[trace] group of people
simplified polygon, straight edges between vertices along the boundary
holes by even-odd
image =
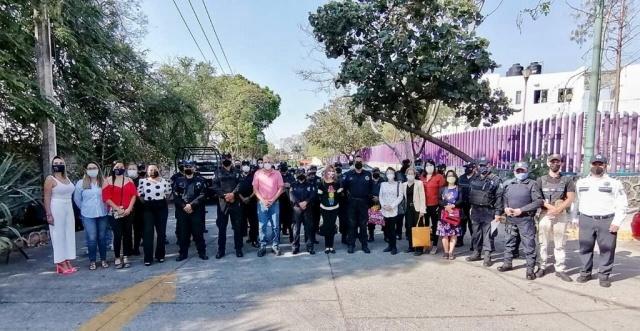
[[[324,237],[325,254],[336,254],[334,238],[338,232],[349,254],[353,254],[358,240],[364,253],[371,253],[367,243],[374,241],[375,224],[381,224],[387,246],[384,251],[394,255],[398,253],[397,241],[402,239],[403,231],[409,243],[406,252],[421,256],[428,247],[431,254],[437,254],[440,241],[444,259],[452,260],[456,258],[455,248],[463,246],[466,232],[471,234],[469,262],[482,260],[486,267],[492,266],[492,254],[499,223],[503,223],[507,236],[503,264],[497,269],[502,272],[511,270],[522,243],[526,260],[526,278],[532,280],[552,272],[565,281],[571,281],[565,261],[566,228],[572,222],[579,224],[580,254],[583,264],[578,282],[591,280],[594,244],[597,240],[600,252],[599,280],[601,286],[610,287],[609,277],[613,264],[617,230],[625,216],[627,201],[621,182],[606,175],[607,159],[601,155],[593,156],[590,176],[576,181],[560,173],[563,157],[555,154],[548,157],[549,174],[536,179],[530,178],[528,164],[521,162],[514,166],[512,179],[504,181],[493,172],[486,157],[465,165],[463,175],[430,160],[404,161],[399,169],[390,168],[366,170],[362,158],[357,155],[346,170],[341,163],[325,166],[320,177],[316,166],[289,168],[286,163],[275,164],[269,155],[252,164],[248,161],[233,161],[231,155],[225,153],[221,165],[210,181],[199,175],[193,161],[181,162],[177,173],[168,180],[161,178],[158,166],[115,163],[108,176],[104,177],[99,166],[93,162],[86,165],[84,177],[74,186],[66,176],[64,160],[58,156],[52,160],[53,175],[45,180],[45,204],[54,251],[54,259],[58,273],[67,274],[77,271],[70,263],[75,257],[72,198],[80,210],[85,229],[91,270],[96,270],[97,250],[102,268],[109,268],[106,256],[108,226],[112,230],[116,269],[130,267],[129,256],[136,254],[142,240],[145,266],[164,261],[169,198],[173,196],[179,252],[177,262],[186,259],[192,239],[201,259],[208,259],[204,238],[206,200],[213,197],[217,202],[218,247],[215,258],[220,259],[226,255],[226,236],[228,224],[232,227],[236,257],[243,257],[244,236],[248,236],[247,242],[258,249],[257,256],[264,257],[268,249],[281,256],[280,234],[288,235],[294,256],[299,253],[303,242],[308,254],[314,254],[318,235]],[[430,227],[430,245],[414,245],[412,231],[422,223]],[[552,241],[555,264],[550,262],[549,249]],[[378,212],[382,222],[370,221]]]

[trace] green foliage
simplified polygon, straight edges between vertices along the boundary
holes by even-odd
[[[324,45],[326,57],[342,60],[340,71],[336,79],[336,85],[356,89],[351,97],[358,112],[354,112],[355,119],[361,122],[368,116],[421,136],[460,156],[469,157],[452,146],[438,141],[422,128],[426,119],[433,118],[434,106],[440,104],[453,110],[455,118],[464,118],[473,126],[494,124],[512,113],[503,91],[492,91],[488,82],[481,77],[497,67],[487,50],[489,44],[487,40],[476,35],[475,29],[482,19],[477,6],[474,2],[466,0],[423,1],[417,0],[347,0],[330,2],[309,15],[309,20],[316,40]]]
[[[0,164],[0,226],[11,225],[14,218],[22,215],[27,205],[33,202],[40,202],[42,184],[40,176],[36,170],[35,164],[18,158],[14,155],[2,153],[2,161]]]
[[[350,98],[343,97],[332,100],[331,103],[308,117],[311,121],[311,124],[303,134],[307,141],[311,144],[323,150],[331,150],[334,154],[338,153],[349,156],[365,147],[375,145],[381,141],[381,137],[368,125],[360,125],[352,120],[350,114],[352,111],[353,105]]]

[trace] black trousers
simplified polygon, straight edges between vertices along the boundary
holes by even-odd
[[[340,211],[340,208],[332,210],[327,210],[321,209],[322,225],[320,231],[321,235],[323,235],[325,239],[325,248],[334,248],[334,239],[336,232],[336,219]]]
[[[516,243],[519,232],[522,239],[522,243],[524,247],[524,251],[526,258],[526,263],[528,272],[533,272],[536,261],[536,229],[535,222],[532,216],[526,216],[522,217],[508,217],[508,221],[511,226],[506,228],[510,229],[507,233],[508,237],[505,244],[504,263],[508,265],[512,264],[514,251],[516,250]],[[513,228],[517,229],[518,233],[514,233]]]
[[[312,216],[313,214],[311,208],[310,210],[311,204],[306,210],[304,210],[297,206],[293,207],[293,233],[291,234],[293,237],[292,247],[295,249],[300,249],[300,239],[301,229],[304,225],[304,233],[305,239],[304,241],[308,250],[313,248],[314,243],[313,240],[313,236],[314,226]]]
[[[109,215],[109,222],[113,231],[114,239],[113,237],[114,254],[116,258],[120,258],[121,254],[121,248],[123,256],[130,256],[132,252],[132,222],[133,216],[129,215],[124,217],[117,219]]]
[[[600,265],[598,271],[600,278],[604,277],[608,277],[611,273],[614,263],[617,237],[617,233],[613,233],[609,232],[609,228],[612,222],[613,218],[597,220],[585,215],[579,215],[579,253],[583,266],[581,270],[581,275],[590,275],[592,272],[593,264],[594,246],[597,241],[600,253],[599,261]]]
[[[313,201],[311,204],[311,210],[312,224],[313,226],[312,237],[314,243],[316,240],[316,234],[318,234],[320,229],[321,210],[319,201]]]
[[[437,230],[437,226],[440,218],[439,211],[439,206],[426,206],[425,222],[430,222],[431,230],[431,241],[433,245],[433,247],[436,247],[438,242],[438,237],[436,234]]]
[[[287,196],[284,193],[279,199],[280,224],[281,230],[283,232],[286,230],[290,237],[291,238],[290,232],[293,226],[293,211],[291,202]]]
[[[419,211],[418,213],[413,206],[408,206],[404,218],[406,236],[409,242],[409,247],[413,249],[412,234],[412,227],[416,227],[419,215]]]
[[[144,262],[153,262],[154,254],[154,234],[156,238],[155,255],[155,259],[165,259],[165,244],[166,230],[168,215],[168,208],[166,200],[149,201],[145,202],[143,207],[144,223],[144,238],[143,242],[144,256]]]
[[[390,217],[385,217],[385,226],[386,224],[385,230],[387,233],[388,243],[389,247],[393,249],[397,249],[396,242],[397,242],[396,233],[396,228],[398,223],[402,224],[400,220],[400,215],[396,215],[398,216]]]
[[[259,224],[256,209],[257,211],[257,206],[255,198],[253,198],[246,204],[242,202],[242,218],[243,234],[248,233],[248,239],[252,242],[258,242]]]
[[[465,235],[467,231],[467,229],[472,237],[473,237],[473,229],[471,221],[470,210],[471,208],[469,204],[466,204],[462,206],[461,211],[461,235],[456,239],[460,242],[462,242]],[[473,245],[473,241],[472,239],[471,248],[475,247]]]
[[[187,257],[192,236],[198,253],[202,255],[206,254],[206,248],[203,233],[202,218],[202,214],[204,214],[204,206],[200,206],[195,208],[191,214],[188,214],[180,209],[176,209],[177,219],[177,224],[179,236],[179,245],[180,247],[179,252],[180,256]]]
[[[367,234],[368,212],[368,202],[364,199],[349,199],[348,206],[349,224],[347,241],[349,246],[355,247],[356,240],[356,236],[358,237],[363,248],[367,248]]]
[[[216,224],[218,228],[218,252],[226,253],[226,237],[228,224],[230,219],[232,228],[234,235],[234,247],[236,251],[241,251],[243,246],[242,225],[242,211],[239,200],[231,204],[227,204],[227,210],[225,211],[221,208],[217,208],[217,213]]]
[[[473,237],[472,244],[478,255],[484,253],[489,254],[492,250],[491,240],[492,241],[490,230],[491,230],[491,223],[495,216],[495,211],[491,208],[479,206],[472,206],[470,215],[473,228]]]
[[[133,245],[132,247],[133,251],[138,251],[144,235],[145,218],[144,211],[144,204],[137,202],[134,208],[134,214],[132,223],[133,231]]]

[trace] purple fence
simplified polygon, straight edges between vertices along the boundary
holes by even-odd
[[[441,136],[440,139],[460,149],[474,158],[487,156],[498,169],[507,169],[512,163],[523,159],[528,153],[534,157],[556,153],[564,155],[566,159],[564,172],[580,172],[583,153],[584,113],[552,117],[541,120],[499,127],[478,129]],[[606,112],[597,114],[596,139],[596,151],[608,155],[610,162],[610,172],[623,173],[630,173],[640,172],[640,161],[637,156],[640,151],[640,145],[638,141],[639,117],[637,113],[629,114],[625,113],[614,116]],[[381,145],[365,148],[361,153],[366,161],[384,163],[399,163],[398,154],[403,158],[410,158],[412,151],[410,142],[393,144],[395,151],[385,145]],[[459,166],[464,163],[461,159],[431,143],[427,142],[421,157],[433,159],[438,163],[442,163],[452,166]],[[415,142],[415,149],[419,151],[422,141]]]

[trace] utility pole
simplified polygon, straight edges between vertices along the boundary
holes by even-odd
[[[597,109],[599,101],[600,85],[601,60],[602,44],[603,24],[604,0],[597,0],[595,17],[593,49],[591,71],[589,85],[590,93],[588,106],[588,110],[586,118],[586,124],[583,165],[583,174],[587,175],[591,169],[590,160],[594,153],[595,146],[596,118]]]
[[[50,102],[53,103],[53,79],[51,37],[50,23],[47,8],[46,2],[43,2],[39,8],[34,9],[37,67],[38,83],[41,95]],[[53,157],[57,154],[56,137],[56,129],[55,125],[49,118],[45,117],[40,122],[40,128],[42,135],[41,151],[43,176],[45,177],[51,174],[51,168],[50,163]]]

